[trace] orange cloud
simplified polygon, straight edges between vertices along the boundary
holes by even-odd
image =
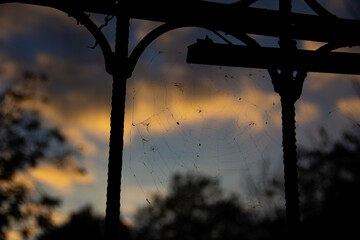
[[[315,121],[315,120],[319,119],[321,115],[321,111],[318,106],[310,102],[299,100],[299,102],[296,107],[296,122],[297,122],[301,124],[308,124]]]
[[[316,50],[322,46],[326,44],[327,43],[322,42],[306,41],[300,41],[301,47],[302,49],[309,50]]]
[[[229,121],[236,121],[238,125],[246,126],[250,124],[255,124],[254,131],[262,131],[266,125],[273,123],[274,119],[273,115],[279,115],[279,109],[274,109],[274,105],[278,105],[279,99],[276,94],[265,92],[257,88],[244,78],[245,84],[235,96],[227,92],[221,91],[210,84],[205,85],[208,89],[201,89],[202,93],[207,91],[208,95],[198,96],[191,89],[193,86],[178,83],[161,87],[156,87],[145,81],[140,81],[134,88],[136,92],[134,93],[133,102],[128,104],[127,115],[125,121],[125,129],[127,136],[133,127],[141,128],[152,133],[158,133],[165,132],[170,133],[175,130],[177,124],[186,125],[203,124],[209,121],[215,120],[220,124],[224,124]],[[209,79],[205,79],[210,83]]]
[[[79,112],[76,114],[65,114],[61,108],[57,108],[56,105],[38,102],[28,102],[25,107],[36,110],[41,113],[42,117],[47,121],[51,122],[51,124],[59,128],[65,135],[71,144],[82,149],[82,153],[89,156],[94,155],[98,152],[97,146],[91,141],[87,139],[86,135],[88,134],[102,140],[108,139],[109,133],[109,113],[103,109],[84,109],[84,112]]]
[[[360,119],[360,100],[358,97],[354,97],[352,98],[340,99],[337,103],[337,107],[341,113],[352,118]]]
[[[149,79],[143,79],[130,82],[128,86],[124,134],[125,144],[129,144],[130,136],[137,131],[154,134],[169,134],[176,130],[177,123],[183,126],[201,124],[211,121],[221,125],[233,120],[239,127],[252,125],[252,130],[256,132],[262,131],[267,126],[281,127],[281,112],[278,95],[272,92],[265,92],[246,77],[241,78],[236,88],[225,90],[209,77],[199,77],[196,84],[182,80],[187,78],[187,69],[180,65],[175,65],[166,73],[172,76],[173,81],[160,82]],[[56,100],[47,104],[38,103],[30,105],[42,113],[44,117],[60,127],[71,142],[85,147],[85,153],[92,155],[98,152],[97,146],[87,139],[89,135],[103,141],[108,141],[110,129],[110,102],[91,97],[89,91],[78,89],[74,89],[61,96],[62,100]],[[314,104],[303,102],[298,104],[297,115],[298,122],[305,124],[317,119],[320,115],[320,111]],[[60,70],[56,70],[60,74],[68,72],[67,62],[49,55],[39,54],[37,62],[41,65],[57,66]],[[105,98],[105,94],[100,94],[99,97]]]
[[[29,174],[34,180],[42,183],[57,190],[67,193],[71,192],[74,185],[79,184],[88,184],[93,182],[94,178],[91,174],[87,173],[87,174],[80,173],[72,167],[67,167],[67,166],[60,168],[56,166],[49,164],[44,164],[29,170]]]
[[[96,154],[98,150],[96,145],[88,139],[88,135],[101,140],[107,140],[109,136],[110,126],[110,103],[111,95],[105,95],[111,92],[111,84],[107,87],[100,79],[104,72],[101,66],[90,67],[85,65],[59,58],[50,54],[38,53],[35,65],[40,66],[40,69],[47,69],[52,76],[57,76],[53,79],[50,75],[50,81],[42,86],[38,86],[37,90],[41,96],[47,96],[50,100],[47,102],[32,101],[25,103],[25,107],[39,112],[45,120],[58,127],[64,132],[70,142],[76,146],[80,146],[85,149],[84,153],[90,155]],[[9,72],[11,64],[8,64]]]
[[[6,232],[6,239],[11,240],[22,240],[22,236],[21,232],[13,230],[10,230]]]
[[[173,85],[159,86],[155,87],[150,83],[146,81],[139,81],[137,85],[133,87],[134,91],[132,96],[132,100],[128,103],[127,114],[125,120],[125,135],[127,140],[132,132],[140,131],[142,135],[150,134],[167,134],[177,130],[177,125],[190,125],[205,124],[208,122],[215,122],[219,125],[228,124],[229,121],[235,122],[240,127],[252,126],[252,131],[257,132],[264,130],[266,126],[273,126],[281,128],[281,109],[278,95],[274,93],[264,91],[256,86],[249,80],[243,77],[241,89],[235,94],[220,90],[211,84],[210,79],[203,79],[210,84],[205,85],[207,88],[200,91],[209,93],[198,96],[194,93],[193,86],[177,83]],[[321,112],[318,106],[310,102],[299,101],[297,105],[297,122],[301,124],[308,124],[316,120],[321,116]]]
[[[110,111],[107,111],[107,109],[93,109],[95,110],[90,110],[82,113],[81,116],[76,116],[75,119],[75,124],[81,129],[91,135],[100,139],[104,140],[108,139],[110,130]]]

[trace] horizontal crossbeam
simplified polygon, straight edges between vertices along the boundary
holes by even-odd
[[[283,49],[263,47],[250,47],[238,45],[217,44],[207,40],[201,40],[196,43],[188,47],[187,63],[214,65],[267,69],[281,69],[285,68],[297,71],[303,70],[311,72],[335,73],[342,74],[360,74],[360,54],[353,53],[333,52],[326,52],[303,50],[283,51]]]
[[[282,31],[281,27],[284,20],[278,11],[249,7],[237,7],[236,5],[202,1],[176,1],[160,0],[154,1],[138,0],[136,1],[131,1],[128,7],[131,17],[155,21],[180,23],[200,27],[204,27],[209,29],[223,31],[229,33],[245,33],[269,36],[278,37]],[[355,20],[338,18],[322,17],[315,15],[291,13],[292,28],[291,37],[295,39],[325,42],[339,42],[348,41],[349,45],[356,45],[360,44],[360,36],[355,29],[360,29],[360,21]]]
[[[17,2],[46,6],[62,9],[81,10],[81,11],[111,15],[126,14],[131,18],[141,19],[161,22],[165,22],[179,25],[190,26],[203,27],[214,30],[223,31],[229,33],[245,33],[279,37],[281,29],[282,17],[278,11],[248,7],[243,7],[242,5],[200,1],[168,0],[132,0],[128,1],[102,0],[19,0],[15,1],[7,0],[0,0],[0,3]],[[296,13],[291,13],[292,27],[291,38],[298,39],[325,42],[345,42],[345,45],[360,45],[360,36],[357,32],[360,27],[360,21],[356,20]]]

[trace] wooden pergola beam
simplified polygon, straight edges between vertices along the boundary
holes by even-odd
[[[286,51],[278,48],[260,47],[252,47],[237,45],[219,44],[206,40],[198,40],[198,42],[188,47],[187,63],[190,63],[239,67],[270,69],[268,68],[279,69],[288,68],[296,71],[319,72],[326,73],[349,74],[360,74],[360,54],[355,53],[333,52],[329,52],[302,50]]]
[[[0,3],[7,3],[14,2],[45,6],[61,9],[65,9],[78,10],[86,12],[112,15],[127,14],[130,18],[179,24],[186,26],[204,27],[209,29],[231,33],[245,33],[279,37],[281,30],[282,17],[278,11],[250,7],[246,7],[236,4],[230,4],[202,1],[160,0],[133,0],[129,1],[97,0],[20,0],[14,1],[4,0],[0,0]],[[306,40],[324,42],[341,42],[346,39],[346,45],[360,45],[360,36],[357,32],[360,27],[360,21],[356,20],[333,17],[295,13],[291,13],[291,18],[293,30],[290,34],[293,39]]]

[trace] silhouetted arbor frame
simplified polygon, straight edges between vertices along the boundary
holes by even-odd
[[[343,47],[360,45],[360,37],[353,29],[360,29],[360,21],[338,18],[324,8],[315,0],[304,0],[318,16],[313,15],[297,14],[291,12],[291,0],[279,0],[279,11],[260,9],[249,7],[258,0],[241,0],[232,4],[228,4],[200,1],[190,1],[146,0],[130,1],[125,4],[120,1],[110,0],[77,0],[31,0],[7,1],[0,0],[0,3],[22,3],[50,7],[60,10],[75,18],[78,22],[85,26],[95,38],[103,53],[106,70],[113,78],[111,125],[109,148],[108,177],[105,229],[105,239],[118,239],[119,235],[120,199],[121,182],[125,100],[127,79],[130,78],[138,60],[143,52],[156,38],[169,31],[185,27],[201,27],[213,31],[227,42],[217,31],[221,31],[231,35],[242,41],[247,46],[216,44],[210,41],[202,40],[189,47],[187,62],[193,63],[262,68],[267,69],[272,80],[275,92],[280,95],[282,107],[284,168],[286,212],[289,233],[293,239],[297,238],[300,224],[298,187],[295,118],[295,103],[301,96],[303,83],[308,71],[360,74],[359,69],[352,63],[360,59],[359,54],[341,53],[329,53],[333,50]],[[130,18],[142,19],[163,22],[164,24],[154,29],[143,38],[129,56],[128,49]],[[116,30],[115,49],[112,50],[108,41],[99,28],[85,12],[117,16]],[[254,34],[279,37],[279,49],[270,49],[262,47],[252,38],[246,34]],[[296,47],[296,43],[295,39],[327,42],[315,52],[300,51]],[[319,65],[315,62],[302,66],[302,62],[314,57],[324,64]],[[259,56],[251,61],[239,61],[239,54],[246,57]],[[280,61],[269,61],[275,53],[281,56]],[[340,69],[328,70],[339,65]],[[331,65],[337,59],[342,62]]]

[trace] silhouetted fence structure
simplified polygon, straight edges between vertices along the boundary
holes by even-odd
[[[200,40],[188,48],[188,62],[193,63],[267,69],[271,77],[274,89],[281,97],[283,130],[283,147],[286,211],[289,234],[292,240],[297,238],[300,224],[295,121],[295,102],[300,98],[304,81],[308,71],[348,74],[360,74],[359,62],[360,54],[332,52],[330,51],[343,47],[360,45],[360,36],[356,30],[360,29],[360,21],[338,18],[324,8],[315,0],[304,0],[317,15],[292,13],[291,0],[279,0],[279,11],[249,7],[258,0],[240,0],[232,4],[227,4],[203,1],[159,0],[133,0],[129,1],[103,0],[35,0],[5,1],[0,0],[0,4],[16,2],[51,7],[67,13],[82,23],[96,39],[103,52],[107,72],[113,76],[113,87],[108,172],[108,179],[105,228],[106,239],[117,239],[120,213],[120,199],[124,122],[124,114],[126,90],[126,81],[130,77],[141,54],[152,41],[166,32],[183,27],[199,27],[215,31],[221,31],[240,39],[247,46],[218,44],[208,40]],[[130,55],[128,51],[130,18],[163,22],[164,24],[154,29],[140,41]],[[117,16],[115,50],[111,49],[110,45],[98,26],[90,18],[86,12]],[[247,34],[270,36],[279,38],[279,48],[263,47]],[[298,50],[296,46],[296,40],[327,42],[316,51]]]

